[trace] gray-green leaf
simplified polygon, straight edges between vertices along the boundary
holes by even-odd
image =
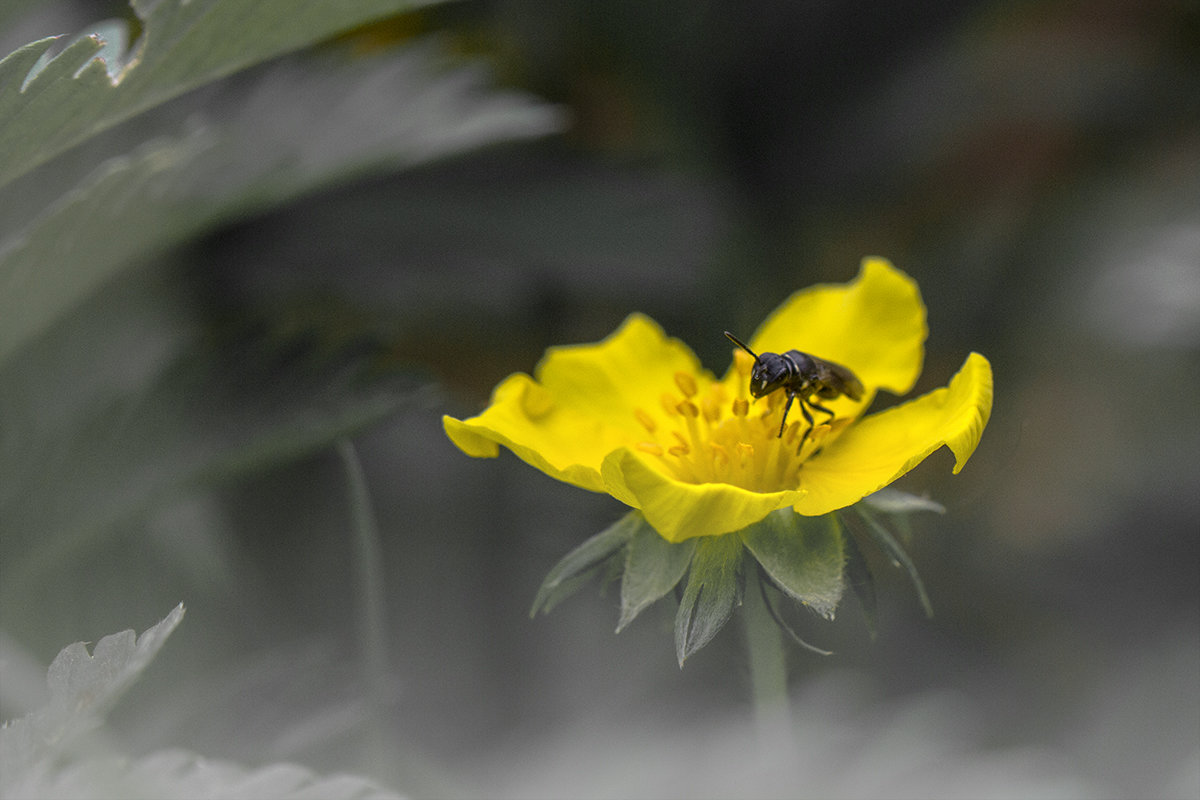
[[[282,54],[315,43],[373,19],[430,4],[434,0],[309,0],[300,4],[291,0],[132,0],[133,9],[143,23],[136,50],[120,59],[120,67],[98,59],[112,33],[83,34],[52,59],[44,58],[61,37],[50,37],[28,44],[0,60],[0,186],[94,134],[136,114],[194,88]]]
[[[740,532],[741,539],[776,585],[794,599],[809,606],[826,618],[832,619],[844,590],[845,551],[841,527],[835,516],[805,517],[787,508],[779,510]]]
[[[131,629],[101,638],[90,654],[82,641],[63,649],[50,665],[47,677],[50,700],[46,706],[0,728],[0,795],[11,796],[6,787],[21,786],[21,776],[57,751],[67,750],[72,740],[97,726],[123,693],[133,684],[152,660],[183,617],[184,609],[181,603],[161,621],[137,637]]]
[[[184,750],[163,750],[134,759],[105,749],[79,747],[79,737],[95,728],[124,691],[139,677],[183,617],[183,605],[178,606],[162,621],[136,638],[132,630],[101,638],[90,654],[82,641],[63,648],[48,670],[49,704],[0,728],[0,797],[67,797],[78,798],[153,797],[165,800],[249,796],[280,798],[328,798],[340,800],[398,800],[398,796],[368,779],[346,774],[323,776],[296,764],[278,763],[252,769],[232,762],[208,759]]]
[[[431,42],[420,42],[379,57],[346,61],[327,59],[280,62],[245,82],[227,84],[205,95],[183,134],[166,122],[170,134],[143,141],[114,156],[94,140],[96,165],[88,175],[77,175],[59,161],[0,195],[0,348],[0,363],[123,270],[221,223],[291,200],[299,195],[370,170],[397,170],[497,142],[545,135],[559,129],[562,117],[548,106],[518,92],[493,90],[478,64],[446,69],[444,52]],[[43,203],[36,214],[25,218],[31,195]]]

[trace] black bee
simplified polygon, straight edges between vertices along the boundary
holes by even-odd
[[[864,391],[861,381],[846,367],[797,350],[790,350],[781,354],[766,352],[757,355],[746,345],[726,330],[725,337],[755,358],[750,378],[749,391],[754,398],[760,398],[782,388],[788,396],[778,436],[782,436],[792,402],[798,400],[800,410],[809,426],[801,440],[808,436],[815,424],[808,408],[827,413],[832,420],[835,413],[816,402],[817,398],[828,400],[844,395],[855,401],[860,400]]]

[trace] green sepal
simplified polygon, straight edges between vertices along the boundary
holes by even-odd
[[[854,537],[845,535],[844,539],[847,556],[845,571],[846,580],[857,598],[863,613],[865,624],[871,638],[875,639],[877,632],[877,597],[873,575],[865,558]]]
[[[923,511],[928,511],[940,514],[944,514],[946,510],[944,506],[929,498],[913,494],[889,487],[885,487],[863,498],[860,502],[876,511],[887,514],[908,514]]]
[[[675,588],[685,575],[696,550],[697,539],[689,539],[679,543],[668,542],[648,524],[643,524],[636,532],[625,550],[625,562],[621,588],[621,615],[616,629],[618,633],[634,620],[639,613]]]
[[[681,669],[685,660],[708,643],[729,619],[735,606],[741,604],[744,588],[742,564],[742,541],[736,534],[698,538],[691,562],[691,569],[675,620],[675,641],[677,658]]]
[[[739,534],[741,540],[763,568],[774,584],[790,597],[808,606],[825,618],[832,619],[844,590],[843,571],[846,559],[841,525],[834,513],[818,517],[802,516],[787,508],[773,512],[762,520],[742,530]]]
[[[590,538],[569,553],[550,570],[540,586],[530,612],[532,618],[539,612],[547,613],[556,605],[574,593],[603,566],[605,561],[619,552],[635,535],[642,527],[648,527],[640,511],[635,510],[628,513],[610,527]]]
[[[800,646],[816,654],[826,656],[833,655],[832,651],[815,646],[803,638],[776,607],[770,595],[777,594],[786,597],[784,593],[776,586],[762,570],[760,565],[758,578],[759,589],[763,605],[776,625],[787,637]],[[800,608],[801,604],[792,603],[792,607]]]
[[[874,517],[864,506],[857,504],[851,507],[865,523],[866,531],[871,538],[885,553],[895,567],[904,567],[918,595],[919,600],[927,616],[932,617],[933,613],[931,602],[913,561],[895,536]]]

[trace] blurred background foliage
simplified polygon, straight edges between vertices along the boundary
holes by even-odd
[[[29,682],[65,643],[152,624],[183,600],[188,618],[112,726],[133,752],[167,743],[249,763],[291,758],[316,769],[362,771],[415,796],[722,796],[1195,796],[1200,783],[1200,368],[1200,9],[1195,2],[756,2],[733,4],[496,0],[437,4],[400,14],[346,12],[345,25],[107,126],[0,187],[0,456],[0,619],[7,657],[0,716],[11,719],[41,702]],[[880,634],[871,641],[851,600],[832,626],[813,620],[809,637],[837,655],[792,654],[797,745],[765,766],[749,734],[742,642],[734,626],[679,671],[664,607],[615,637],[616,596],[589,591],[534,622],[526,614],[541,577],[560,556],[623,513],[614,501],[559,485],[510,458],[471,461],[444,438],[439,416],[472,414],[507,373],[530,370],[548,345],[602,339],[633,309],[651,314],[721,372],[729,355],[721,330],[748,331],[791,291],[814,282],[849,280],[866,254],[885,255],[920,281],[932,329],[919,392],[943,384],[970,349],[988,354],[996,371],[996,410],[978,453],[952,481],[949,453],[938,453],[900,485],[944,502],[948,514],[919,521],[911,547],[936,609],[926,620],[903,575],[880,561]],[[352,436],[381,536],[387,635],[385,699],[363,679],[364,633],[347,472],[334,443]],[[142,25],[121,2],[8,3],[0,14],[0,53],[111,17]]]

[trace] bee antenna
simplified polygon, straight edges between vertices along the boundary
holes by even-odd
[[[759,356],[729,331],[724,331],[724,335],[732,342],[739,347],[744,350],[757,360]]]

